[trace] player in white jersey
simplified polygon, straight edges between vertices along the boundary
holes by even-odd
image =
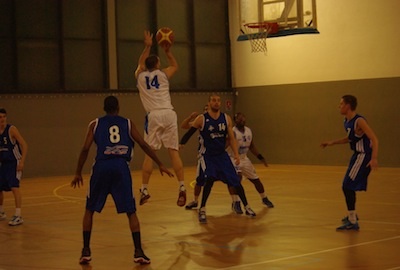
[[[263,185],[259,178],[251,161],[248,157],[247,154],[249,150],[267,167],[269,167],[264,157],[260,154],[255,145],[253,139],[252,131],[249,127],[245,126],[245,115],[240,112],[234,115],[235,126],[233,127],[233,131],[237,142],[240,159],[240,164],[235,167],[240,177],[245,177],[249,179],[254,185],[260,196],[263,204],[270,208],[274,207],[273,203],[270,201],[265,193],[265,190]],[[230,154],[232,162],[234,163],[232,148],[227,152]]]
[[[177,119],[176,113],[173,109],[169,89],[169,80],[176,72],[178,68],[177,62],[170,49],[170,45],[165,45],[162,47],[168,59],[168,67],[160,69],[161,64],[158,56],[149,54],[153,43],[153,35],[148,31],[144,31],[144,43],[145,47],[139,58],[138,65],[135,74],[141,100],[144,108],[147,114],[146,118],[144,140],[151,146],[153,150],[158,150],[163,146],[168,149],[169,157],[170,155],[172,165],[179,182],[179,193],[177,203],[178,206],[184,206],[186,202],[186,191],[184,183],[184,179],[183,164],[179,154],[179,143]],[[148,190],[148,185],[153,168],[153,160],[147,155],[145,155],[142,170],[142,188],[140,189],[141,195],[140,205],[144,204],[150,197]]]

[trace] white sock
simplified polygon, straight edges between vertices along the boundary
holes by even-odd
[[[185,181],[179,181],[179,185],[180,189],[182,186],[185,187],[184,182]]]
[[[356,215],[356,211],[354,210],[350,211],[349,210],[348,216],[349,214],[349,221],[353,224],[355,224],[357,222]]]
[[[142,184],[142,190],[147,189],[148,185],[149,184]]]
[[[15,216],[21,216],[21,208],[16,208]]]

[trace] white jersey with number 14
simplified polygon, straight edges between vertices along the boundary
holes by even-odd
[[[169,109],[173,109],[169,89],[169,81],[166,74],[162,70],[157,69],[152,71],[144,71],[139,74],[137,80],[137,84],[139,91],[140,96],[144,109],[148,112],[155,110]]]

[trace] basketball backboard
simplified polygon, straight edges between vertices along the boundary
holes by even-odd
[[[277,23],[279,26],[279,32],[267,37],[272,37],[306,33],[318,33],[317,28],[316,0],[255,0],[251,1],[247,0],[239,0],[239,23],[242,34],[244,34],[244,25],[251,23],[262,22]]]

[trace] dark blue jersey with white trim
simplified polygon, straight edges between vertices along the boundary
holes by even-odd
[[[112,158],[123,158],[130,162],[133,154],[134,141],[131,135],[131,128],[130,121],[123,117],[115,115],[106,115],[106,116],[93,120],[91,123],[95,122],[94,133],[94,140],[97,146],[96,160],[104,160]]]
[[[212,156],[221,154],[225,152],[226,140],[228,133],[228,126],[225,113],[221,113],[217,119],[213,119],[208,113],[204,113],[204,121],[203,126],[200,131],[200,140],[199,138],[200,145],[199,150],[199,154],[204,155],[212,155]]]
[[[347,133],[348,139],[349,139],[350,147],[353,151],[361,153],[368,153],[368,154],[372,153],[372,149],[370,140],[365,133],[361,134],[362,135],[357,135],[355,131],[357,128],[357,123],[358,119],[362,118],[365,119],[363,116],[356,114],[356,116],[351,119],[347,121],[345,118],[344,123],[344,127]]]
[[[2,134],[0,134],[0,162],[9,161],[16,161],[21,159],[21,152],[19,147],[19,143],[17,141],[13,141],[10,135],[10,129],[13,125],[7,124]]]

